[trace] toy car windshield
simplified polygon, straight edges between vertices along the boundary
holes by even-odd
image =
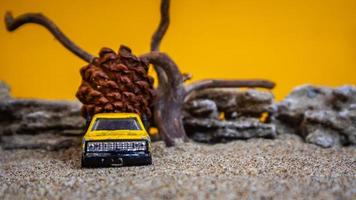
[[[141,128],[139,124],[135,118],[98,118],[95,122],[93,126],[92,131],[109,130],[141,130]]]

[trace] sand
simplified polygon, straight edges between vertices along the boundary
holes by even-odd
[[[205,145],[191,142],[172,148],[165,148],[163,142],[154,142],[152,151],[154,165],[150,166],[95,169],[80,169],[80,146],[60,151],[28,150],[0,150],[0,199],[99,199],[224,199],[356,199],[356,147],[351,147],[324,149],[314,145],[302,142],[296,135],[283,135],[274,140],[262,139],[253,139],[246,141],[236,141],[225,144]]]

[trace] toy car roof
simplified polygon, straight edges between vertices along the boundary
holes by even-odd
[[[94,115],[94,118],[135,118],[139,117],[139,115],[135,113],[99,113]]]

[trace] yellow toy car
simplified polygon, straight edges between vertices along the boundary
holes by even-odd
[[[150,137],[145,129],[139,115],[132,113],[102,113],[94,115],[84,136],[82,146],[82,167],[100,167],[121,166],[144,165],[152,164],[152,159],[150,151],[151,144]]]

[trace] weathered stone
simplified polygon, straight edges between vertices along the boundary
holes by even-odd
[[[273,96],[271,92],[250,89],[248,90],[244,90],[227,88],[221,89],[207,89],[195,92],[188,98],[188,102],[185,107],[184,125],[189,136],[196,141],[209,143],[222,142],[238,139],[247,139],[255,137],[274,138],[276,135],[276,130],[274,125],[260,122],[260,119],[264,113],[269,113],[273,112]],[[223,113],[224,115],[219,116],[219,113]]]
[[[340,141],[341,139],[337,132],[329,129],[323,129],[322,127],[320,128],[310,132],[305,138],[306,142],[318,145],[322,147],[327,148],[339,145],[341,143]]]
[[[344,145],[356,145],[356,87],[352,86],[343,86],[335,89],[324,87],[318,87],[309,85],[305,85],[296,88],[287,98],[277,105],[277,113],[274,119],[273,117],[272,123],[279,122],[295,129],[297,133],[301,135],[307,142],[313,143],[323,147],[328,147]]]
[[[61,148],[65,148],[74,144],[73,140],[78,140],[80,135],[82,135],[85,122],[83,118],[80,115],[81,104],[79,102],[71,101],[53,101],[30,99],[21,99],[11,98],[9,87],[4,82],[0,81],[0,136],[1,146],[8,149],[15,148],[39,148],[51,150],[56,150]],[[76,139],[70,136],[77,136]]]
[[[219,142],[223,142],[230,141],[236,139],[248,139],[257,137],[268,138],[272,138],[276,137],[275,125],[262,123],[257,119],[255,118],[241,118],[237,120],[232,121],[212,119],[206,119],[190,118],[184,120],[185,125],[187,133],[194,140],[200,142],[212,143]]]
[[[224,111],[229,109],[233,107],[234,109],[236,106],[236,98],[234,98],[236,94],[236,93],[240,93],[238,89],[203,89],[205,90],[200,90],[193,93],[191,95],[188,100],[203,99],[207,99],[211,100],[215,102],[219,110],[220,111]]]
[[[278,119],[282,120],[289,124],[296,126],[300,126],[299,125],[303,119],[305,111],[310,110],[322,110],[328,107],[328,103],[331,99],[330,96],[332,93],[332,89],[324,87],[316,87],[309,85],[304,85],[295,88],[283,101],[278,104]]]
[[[2,101],[10,99],[10,87],[4,82],[0,80],[0,101]]]
[[[258,117],[261,113],[267,112],[269,113],[273,111],[272,103],[274,98],[272,93],[268,91],[251,90],[247,90],[240,93],[240,95],[236,95],[236,108],[235,112],[239,113],[239,115],[254,115]]]
[[[268,91],[264,91],[249,89],[250,90],[230,89],[225,88],[223,89],[207,89],[196,92],[189,97],[190,100],[201,99],[208,99],[213,101],[216,103],[219,112],[224,112],[227,119],[233,119],[239,116],[252,116],[259,117],[262,113],[267,112],[272,112],[273,110],[272,105],[273,101],[273,97],[272,93]]]
[[[321,111],[306,111],[304,115],[304,119],[303,124],[305,123],[312,124],[314,123],[322,125],[324,127],[339,131],[348,131],[349,128],[354,129],[350,131],[352,132],[356,131],[352,125],[352,121],[348,118],[347,114],[342,115],[338,112],[327,110],[329,111],[325,111],[323,110]]]
[[[3,149],[41,149],[54,151],[57,150],[67,148],[74,146],[79,146],[81,142],[81,138],[77,137],[69,137],[61,135],[59,135],[55,133],[47,133],[45,134],[39,134],[35,135],[31,134],[31,135],[26,134],[16,135],[18,134],[3,136],[2,139],[2,144]]]
[[[221,140],[225,140],[229,141],[233,139],[240,139],[261,138],[269,138],[271,139],[276,137],[275,126],[271,124],[262,124],[262,123],[258,126],[251,126],[253,127],[239,129],[231,128],[218,129],[213,135],[216,138]]]
[[[190,138],[195,141],[197,142],[206,143],[214,143],[217,142],[213,139],[215,139],[213,135],[213,134],[206,132],[191,132],[193,133],[188,133]]]
[[[347,85],[335,89],[333,90],[332,103],[333,106],[335,110],[344,110],[349,108],[355,110],[356,110],[356,87],[354,86]]]
[[[306,85],[297,88],[284,100],[277,104],[273,104],[273,95],[269,92],[255,90],[213,89],[202,90],[193,94],[188,100],[184,107],[184,125],[189,136],[196,141],[208,143],[225,142],[237,139],[247,139],[256,137],[273,138],[278,134],[293,133],[299,134],[306,141],[326,148],[335,146],[356,145],[356,86],[344,86],[336,89]],[[0,81],[0,132],[1,146],[8,149],[19,148],[37,148],[55,150],[77,144],[79,137],[71,137],[81,135],[85,121],[80,115],[81,103],[71,101],[50,101],[30,99],[13,99],[9,93],[10,89],[5,83]],[[266,122],[260,122],[261,115],[266,112],[269,114]],[[219,112],[225,113],[225,119],[220,119]]]
[[[0,135],[5,134],[26,134],[31,133],[33,134],[56,130],[60,131],[71,130],[81,130],[85,124],[84,119],[80,115],[80,110],[81,106],[79,102],[63,101],[52,101],[28,99],[11,99],[0,102]]]
[[[287,123],[285,123],[282,121],[277,119],[273,116],[269,116],[267,122],[271,124],[274,124],[276,128],[276,132],[278,135],[287,134],[297,134],[297,132],[296,128]]]
[[[197,99],[199,100],[194,100],[190,101],[184,105],[184,109],[186,114],[189,116],[200,118],[218,118],[219,116],[218,110],[215,102],[211,100],[205,99],[201,99],[203,100]]]

